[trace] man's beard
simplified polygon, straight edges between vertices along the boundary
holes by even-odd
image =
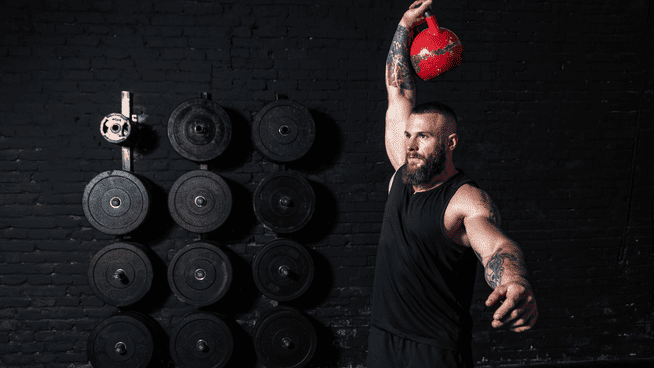
[[[404,172],[403,179],[404,184],[417,186],[429,183],[432,179],[443,171],[445,167],[446,158],[445,151],[445,145],[443,144],[427,157],[425,163],[421,166],[415,169],[410,169],[408,163],[408,158],[419,158],[425,160],[425,157],[416,153],[407,153],[406,157],[407,159],[407,165]]]

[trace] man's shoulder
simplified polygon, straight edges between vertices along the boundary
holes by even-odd
[[[492,203],[489,195],[482,189],[471,183],[464,183],[456,191],[449,202],[448,209],[458,214],[458,217],[464,217],[476,214],[487,212],[489,207]]]

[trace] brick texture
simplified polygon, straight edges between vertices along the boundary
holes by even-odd
[[[120,91],[133,92],[133,113],[138,115],[144,135],[134,152],[133,171],[152,182],[156,211],[146,228],[131,237],[152,250],[157,264],[165,269],[177,250],[196,239],[177,225],[167,212],[166,197],[177,177],[199,166],[177,155],[167,139],[167,119],[177,105],[206,91],[228,112],[233,125],[232,144],[209,168],[230,182],[237,208],[227,225],[208,235],[235,255],[236,279],[228,297],[210,308],[234,322],[235,351],[231,366],[258,366],[251,341],[257,317],[275,303],[260,294],[248,276],[253,255],[277,236],[258,222],[252,210],[252,194],[261,180],[279,168],[257,152],[249,137],[255,113],[281,94],[309,108],[317,125],[316,142],[307,157],[286,166],[306,176],[318,195],[315,216],[306,228],[288,236],[309,248],[316,264],[316,280],[304,298],[286,304],[303,309],[316,325],[320,343],[311,367],[365,367],[376,247],[391,166],[384,152],[383,131],[386,97],[383,79],[386,55],[398,21],[411,1],[307,1],[281,0],[181,1],[29,1],[2,2],[0,13],[0,365],[10,367],[77,367],[87,363],[86,340],[94,325],[118,310],[96,298],[85,276],[93,254],[117,239],[94,229],[84,215],[81,204],[85,185],[100,172],[121,168],[120,149],[101,138],[98,127],[104,116],[120,111]],[[418,82],[418,101],[439,100],[451,105],[459,116],[461,141],[454,161],[490,193],[502,211],[504,230],[522,246],[534,280],[541,316],[534,330],[520,334],[490,328],[492,311],[483,305],[491,289],[485,284],[480,267],[471,311],[474,318],[474,360],[479,367],[607,361],[654,361],[652,322],[653,127],[654,111],[653,11],[648,1],[613,2],[561,1],[536,2],[467,0],[433,5],[440,25],[456,32],[465,47],[464,64],[430,82]],[[151,316],[169,335],[183,316],[195,310],[170,293],[165,276],[154,280],[153,295],[135,308]]]

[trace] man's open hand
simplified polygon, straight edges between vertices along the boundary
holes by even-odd
[[[501,306],[494,312],[492,326],[495,328],[506,326],[513,331],[518,332],[522,332],[530,329],[535,323],[538,317],[537,307],[535,297],[530,285],[525,282],[511,282],[499,286],[491,293],[486,302],[486,306],[491,306],[503,297],[506,297]]]

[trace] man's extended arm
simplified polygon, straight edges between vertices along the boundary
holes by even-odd
[[[491,306],[503,297],[507,297],[495,312],[491,326],[496,327],[507,325],[515,332],[520,332],[530,329],[535,323],[538,316],[535,297],[529,281],[529,276],[525,265],[523,253],[517,243],[506,237],[499,226],[500,220],[499,211],[485,192],[478,189],[468,188],[468,209],[464,219],[464,224],[470,244],[485,268],[485,277],[487,282],[494,290],[487,299],[486,305]]]
[[[415,106],[415,83],[409,56],[409,48],[412,37],[412,28],[424,21],[424,13],[431,3],[431,0],[416,1],[402,17],[395,34],[387,57],[385,69],[385,81],[388,94],[388,107],[386,115],[385,143],[388,156],[396,171],[405,162],[404,133],[405,125],[411,113],[411,109]]]

